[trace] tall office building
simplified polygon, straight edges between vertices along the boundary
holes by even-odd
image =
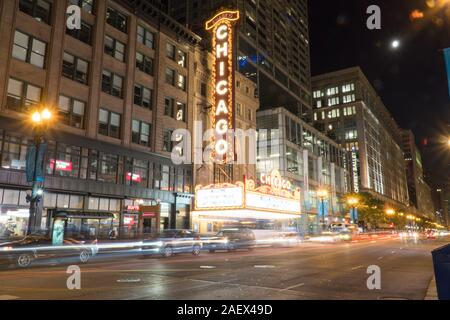
[[[237,69],[257,84],[261,110],[268,109],[279,106],[283,106],[296,115],[308,120],[311,108],[310,73],[310,54],[307,4],[307,0],[167,0],[160,2],[162,6],[168,8],[168,14],[203,37],[207,44],[209,44],[209,36],[204,30],[204,23],[217,12],[227,8],[238,9],[241,13],[241,18],[237,27],[238,35],[235,40],[237,48]]]
[[[394,206],[403,207],[409,205],[404,156],[401,148],[402,142],[399,128],[372,86],[359,67],[355,67],[312,77],[314,119],[315,127],[343,145],[351,153],[351,157],[353,188],[354,192],[367,191]]]
[[[415,138],[413,132],[410,130],[401,130],[402,140],[402,146],[404,153],[407,176],[409,198],[411,206],[415,207],[417,212],[418,213],[433,219],[435,218],[435,210],[430,186],[427,183],[424,178],[422,157],[415,142]]]

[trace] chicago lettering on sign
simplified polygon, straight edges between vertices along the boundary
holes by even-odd
[[[234,22],[239,20],[239,11],[225,11],[218,14],[206,23],[206,30],[211,30],[214,60],[213,73],[214,94],[213,99],[213,117],[212,121],[214,132],[215,130],[213,157],[217,163],[226,163],[234,160],[233,136],[228,132],[234,129],[234,69],[233,46],[233,31]]]

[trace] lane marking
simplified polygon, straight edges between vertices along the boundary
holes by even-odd
[[[378,260],[382,260],[383,258],[384,257],[379,257]]]
[[[364,267],[363,265],[359,265],[359,266],[354,267],[350,270],[355,270],[360,269]]]
[[[10,295],[0,295],[0,301],[12,300],[16,300],[20,298],[19,297]]]
[[[117,282],[120,283],[137,283],[141,282],[141,279],[118,279]]]
[[[298,287],[304,286],[305,284],[303,283],[299,283],[301,284],[294,285],[281,290],[279,290],[279,292],[288,291]]]
[[[214,266],[200,266],[200,269],[216,269],[216,267]]]
[[[275,268],[275,266],[271,265],[255,265],[254,268]]]

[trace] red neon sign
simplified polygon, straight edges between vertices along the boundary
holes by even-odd
[[[55,162],[56,164],[56,171],[60,171],[71,172],[73,168],[73,163],[71,162],[64,161],[51,159],[50,162],[50,168],[52,171],[55,167]]]
[[[130,172],[128,172],[126,176],[126,180],[129,181],[138,182],[139,184],[142,180],[141,176],[139,174],[135,174]]]

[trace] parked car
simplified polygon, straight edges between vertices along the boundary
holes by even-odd
[[[0,244],[0,265],[5,266],[14,265],[23,268],[29,267],[33,263],[39,260],[46,261],[50,261],[55,260],[59,261],[64,260],[68,261],[73,260],[80,263],[86,263],[97,253],[97,249],[95,242],[88,244],[72,239],[65,239],[62,245],[53,245],[51,238],[45,235],[35,234]]]
[[[239,249],[245,249],[252,250],[255,246],[255,236],[253,232],[249,229],[244,229],[235,228],[231,229],[224,229],[218,232],[215,237],[212,237],[208,243],[208,249],[210,252],[214,252],[218,250],[226,250],[231,251]]]
[[[164,257],[170,257],[175,254],[184,253],[191,253],[196,256],[199,255],[202,249],[202,242],[199,235],[195,231],[182,229],[183,230],[165,230],[157,236],[143,241],[142,250],[145,257],[156,253],[161,255]]]

